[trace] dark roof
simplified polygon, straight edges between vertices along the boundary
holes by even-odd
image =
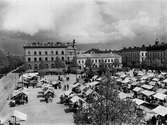
[[[67,43],[55,42],[29,42],[25,44],[24,47],[25,48],[65,48],[69,46],[73,46],[72,45],[71,43]]]

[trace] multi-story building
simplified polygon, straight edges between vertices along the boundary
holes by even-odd
[[[44,62],[46,68],[54,68],[54,64],[55,60],[57,57],[64,62],[70,62],[73,58],[75,56],[75,52],[76,48],[75,41],[72,42],[74,43],[65,43],[55,42],[57,43],[51,42],[35,42],[27,43],[24,45],[24,49],[25,61],[27,65],[28,69],[33,69],[37,70],[41,68],[40,67],[41,62]]]
[[[156,38],[155,44],[151,46],[148,46],[147,49],[147,54],[146,63],[149,67],[158,68],[167,68],[167,44],[163,43],[159,44],[159,40],[157,39]]]
[[[121,51],[120,49],[120,53],[122,57],[122,62],[124,66],[135,66],[133,67],[138,66],[140,66],[144,61],[146,58],[146,52],[147,54],[146,47],[144,46],[140,47],[136,47],[132,48],[131,47],[122,49]]]
[[[81,54],[77,55],[77,62],[80,67],[83,68],[85,67],[86,60],[89,59],[91,60],[94,67],[99,67],[100,63],[103,62],[110,66],[120,68],[122,65],[122,57],[120,55],[112,53],[100,53],[96,54],[98,53],[92,53],[94,54],[87,53],[89,54]]]

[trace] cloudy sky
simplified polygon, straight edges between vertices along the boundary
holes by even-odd
[[[96,42],[105,43],[115,43],[115,40],[121,44],[126,45],[125,42],[135,45],[137,42],[139,46],[142,42],[150,43],[154,40],[156,36],[160,37],[162,41],[166,41],[167,25],[167,0],[0,0],[0,31],[6,31],[19,32],[31,35],[32,36],[42,33],[42,35],[50,38],[57,39],[68,40],[76,38],[79,43],[98,43]]]

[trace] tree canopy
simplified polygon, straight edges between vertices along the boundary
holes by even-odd
[[[136,104],[127,99],[128,100],[121,100],[118,95],[118,91],[117,91],[115,82],[114,78],[110,76],[108,71],[108,73],[104,75],[104,79],[100,85],[99,85],[97,90],[96,91],[98,96],[97,96],[96,100],[92,101],[92,103],[89,103],[89,104],[88,108],[83,108],[76,113],[75,117],[78,121],[78,123],[86,124],[84,123],[86,123],[98,125],[120,125],[124,123],[124,124],[133,125],[131,124],[140,125],[143,118],[143,114],[142,114],[141,110],[137,110]]]

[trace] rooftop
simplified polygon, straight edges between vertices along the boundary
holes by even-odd
[[[59,42],[27,42],[24,46],[24,48],[67,48],[68,46],[72,46],[73,45],[72,41],[71,43],[69,42],[65,43]]]
[[[76,57],[79,58],[120,58],[121,56],[117,54],[111,53],[100,53],[96,54],[80,54]]]

